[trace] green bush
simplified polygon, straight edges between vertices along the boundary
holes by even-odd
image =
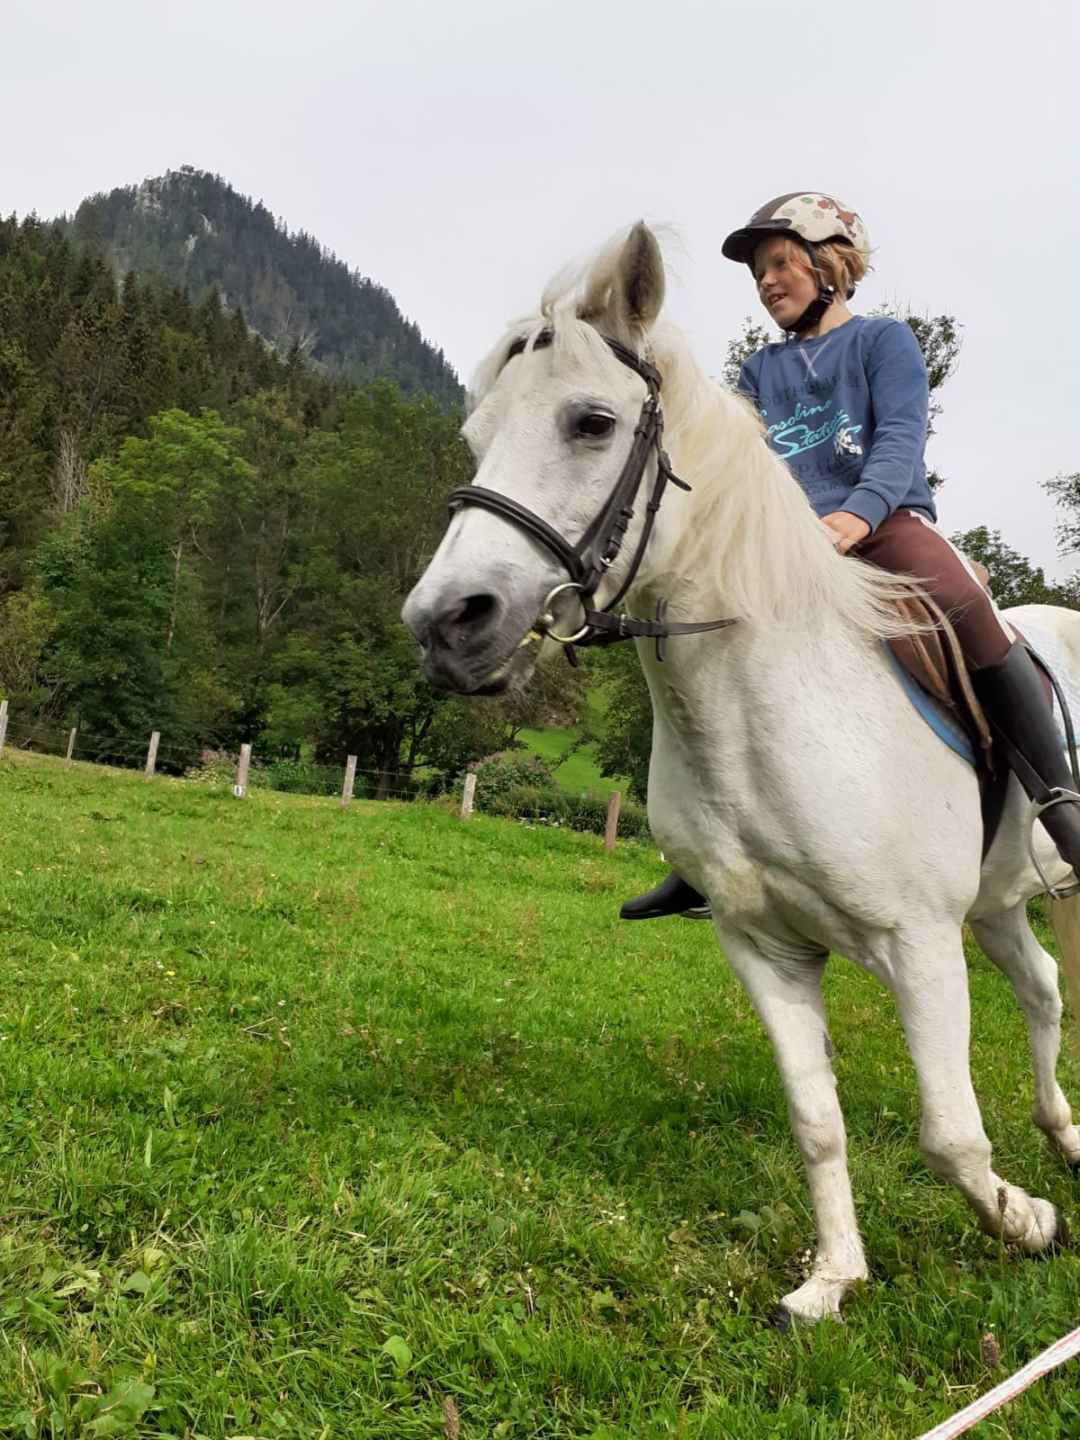
[[[218,787],[231,786],[236,782],[237,758],[222,751],[203,750],[200,754],[198,762],[184,771],[184,778],[195,783]]]
[[[552,772],[540,759],[523,751],[500,751],[470,766],[477,778],[475,797],[476,808],[488,813],[505,813],[492,808],[495,803],[516,789],[557,789]]]
[[[500,791],[489,798],[482,807],[485,813],[506,818],[516,818],[550,824],[563,824],[566,818],[566,796],[553,784],[519,784]]]
[[[322,765],[306,760],[282,760],[252,768],[251,785],[287,793],[330,796],[341,793],[344,777],[344,766],[339,767]]]
[[[249,788],[318,796],[337,796],[342,793],[346,766],[320,764],[308,759],[287,759],[251,764],[248,780]],[[185,777],[198,783],[231,788],[235,782],[237,757],[221,752],[204,751],[198,764],[185,771]],[[387,797],[397,799],[423,797],[438,793],[437,778],[393,775]],[[356,798],[374,798],[378,779],[377,775],[357,773],[353,791]]]
[[[283,792],[321,796],[337,796],[341,794],[345,776],[345,764],[320,764],[304,759],[271,762],[252,769],[252,785]],[[390,775],[385,798],[398,800],[419,798],[428,793],[428,782],[422,777],[413,777],[399,773]],[[354,782],[354,797],[370,799],[377,798],[380,778],[376,772],[357,772]]]
[[[477,777],[475,808],[486,814],[603,835],[606,830],[607,796],[588,794],[575,795],[559,788],[546,764],[535,757],[517,752],[500,752],[474,766]],[[649,841],[651,837],[645,808],[624,797],[618,826],[620,838]]]
[[[579,796],[565,795],[567,809],[563,823],[572,829],[600,834],[605,833],[608,801],[606,796],[584,793]],[[623,796],[617,828],[620,838],[651,841],[646,808]]]

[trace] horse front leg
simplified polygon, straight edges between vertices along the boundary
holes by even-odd
[[[809,1280],[781,1301],[781,1315],[797,1321],[811,1322],[839,1314],[842,1300],[868,1273],[856,1220],[846,1158],[846,1137],[831,1061],[832,1050],[821,993],[826,952],[805,948],[796,949],[725,930],[721,922],[716,925],[723,949],[747,991],[771,1041],[785,1089],[791,1124],[806,1170],[817,1229],[817,1252]]]

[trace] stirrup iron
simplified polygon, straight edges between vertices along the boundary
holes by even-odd
[[[1037,856],[1034,841],[1034,823],[1048,810],[1061,803],[1080,803],[1080,793],[1061,787],[1053,787],[1049,793],[1051,798],[1042,802],[1030,800],[1027,815],[1027,833],[1029,854],[1033,865],[1049,897],[1058,900],[1069,898],[1080,893],[1080,877],[1060,888],[1056,888],[1048,879]]]

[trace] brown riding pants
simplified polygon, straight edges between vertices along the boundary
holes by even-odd
[[[911,575],[921,581],[926,591],[952,622],[969,667],[975,671],[1002,663],[1013,639],[988,593],[983,588],[966,560],[925,515],[907,509],[895,511],[869,536],[849,552],[887,571]]]

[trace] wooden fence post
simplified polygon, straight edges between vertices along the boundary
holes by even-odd
[[[0,752],[2,752],[5,743],[8,718],[8,702],[5,698],[0,704]]]
[[[73,728],[70,732],[65,761],[65,765],[70,767],[73,760],[73,755],[77,734],[77,728]]]
[[[476,772],[469,772],[465,777],[464,782],[460,815],[462,820],[468,819],[473,812],[476,783]]]
[[[615,847],[621,802],[621,794],[617,791],[612,791],[609,797],[607,812],[604,844],[606,850],[613,851]]]
[[[344,808],[348,806],[353,798],[357,757],[353,755],[348,755],[340,805]]]
[[[144,770],[144,778],[147,782],[152,779],[156,770],[156,762],[160,736],[160,732],[154,730],[151,735]]]
[[[233,793],[236,798],[244,798],[247,788],[252,747],[250,743],[243,743],[241,747]]]

